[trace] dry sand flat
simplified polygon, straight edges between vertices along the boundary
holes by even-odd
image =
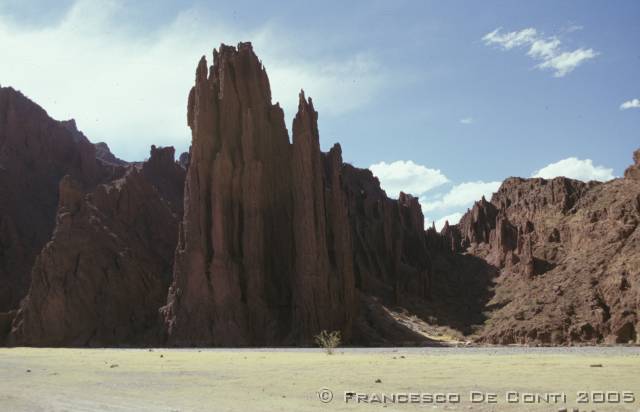
[[[382,410],[388,411],[439,410],[535,410],[556,411],[580,406],[580,410],[640,411],[640,348],[601,348],[540,350],[524,348],[398,349],[344,349],[331,356],[315,350],[248,350],[110,349],[44,349],[16,348],[0,350],[0,411],[319,411],[324,410],[349,411]],[[399,393],[397,400],[406,400],[405,394],[449,393],[460,394],[460,403],[438,404],[369,404],[344,401],[344,391],[354,391],[374,402],[375,395]],[[538,394],[563,392],[567,394],[567,404],[508,404],[504,398],[507,391]],[[611,391],[609,400],[615,400],[617,392],[631,392],[635,398],[633,403],[577,405],[576,398],[577,391]],[[496,404],[469,403],[470,391],[497,394]],[[318,392],[322,387],[333,391],[333,400],[325,404],[318,399]]]

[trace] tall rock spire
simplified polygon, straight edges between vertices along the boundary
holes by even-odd
[[[210,69],[203,58],[196,69],[196,83],[189,96],[188,123],[192,130],[191,156],[185,187],[184,216],[176,252],[174,275],[167,306],[162,309],[170,345],[234,345],[309,344],[320,330],[340,330],[347,340],[351,337],[358,314],[356,264],[361,277],[372,278],[383,272],[378,280],[360,282],[373,287],[376,281],[389,282],[393,298],[413,290],[424,296],[428,282],[422,214],[415,199],[405,195],[400,202],[387,199],[379,184],[368,186],[356,195],[383,199],[388,204],[384,216],[360,214],[349,184],[351,168],[343,164],[340,145],[336,145],[326,154],[321,152],[316,112],[311,99],[300,92],[298,110],[293,123],[291,144],[280,107],[272,104],[269,83],[264,69],[249,43],[240,43],[237,48],[223,45],[214,53],[214,64]],[[371,241],[355,239],[369,219],[383,220]]]
[[[185,188],[185,211],[176,258],[174,281],[165,312],[170,342],[194,344],[266,344],[282,339],[281,331],[286,314],[281,313],[288,299],[291,255],[291,231],[286,228],[291,217],[289,158],[290,148],[282,110],[271,102],[269,83],[264,69],[253,51],[250,43],[240,43],[237,48],[223,45],[214,54],[214,64],[207,75],[206,59],[201,59],[196,72],[196,83],[189,96],[188,122],[192,130],[191,158]]]

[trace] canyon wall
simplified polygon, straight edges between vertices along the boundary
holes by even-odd
[[[625,343],[637,341],[640,324],[637,313],[640,306],[640,182],[637,172],[640,159],[638,150],[634,155],[635,165],[626,170],[625,177],[606,182],[582,182],[561,177],[550,180],[511,178],[505,181],[489,203],[483,199],[475,204],[458,225],[442,233],[453,250],[483,259],[497,271],[493,297],[487,304],[490,319],[482,326],[478,341],[503,344],[518,343],[522,344]]]
[[[364,345],[437,344],[429,330],[445,328],[463,339],[500,344],[576,344],[625,343],[638,341],[640,293],[640,149],[622,178],[603,183],[568,179],[508,178],[489,201],[483,197],[454,225],[424,230],[424,219],[418,199],[408,194],[387,195],[372,172],[344,163],[339,143],[322,153],[317,114],[312,100],[301,91],[289,138],[282,108],[272,102],[268,76],[249,42],[235,47],[220,45],[209,68],[204,56],[196,67],[195,84],[188,96],[186,121],[192,132],[191,148],[176,161],[174,148],[151,147],[149,160],[130,164],[115,157],[105,143],[91,144],[73,121],[54,121],[40,107],[12,88],[0,89],[0,344],[36,346],[242,346],[309,345],[320,330],[340,330],[345,343]]]
[[[53,236],[37,257],[31,275],[31,286],[16,315],[8,339],[9,345],[48,346],[99,346],[160,344],[162,336],[157,310],[164,303],[171,278],[181,209],[171,203],[182,190],[185,172],[174,160],[174,148],[153,148],[149,160],[140,165],[130,165],[123,177],[85,192],[81,184],[68,174],[61,181],[59,187],[59,202]]]

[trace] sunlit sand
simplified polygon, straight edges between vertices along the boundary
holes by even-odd
[[[636,348],[562,349],[539,350],[523,348],[397,349],[340,349],[332,356],[310,349],[294,350],[66,349],[0,348],[0,404],[5,411],[252,411],[377,410],[398,411],[427,410],[546,410],[557,411],[562,409],[634,411],[640,409],[640,350]],[[376,403],[376,394],[412,394],[460,394],[460,403],[385,404]],[[611,391],[632,393],[636,400],[632,403],[577,405],[576,393],[580,391]],[[568,403],[507,403],[505,397],[508,391],[537,394],[566,393]],[[476,401],[488,393],[496,393],[496,403],[470,403],[471,391],[476,392]],[[369,395],[368,402],[345,401],[345,391]],[[318,398],[321,390],[329,390],[334,395],[330,402],[324,403]],[[325,391],[320,394],[326,402],[330,396]]]

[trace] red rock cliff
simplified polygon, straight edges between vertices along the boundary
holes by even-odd
[[[75,127],[74,122],[59,122],[51,119],[43,109],[12,88],[0,88],[0,194],[0,285],[0,312],[17,307],[19,301],[27,292],[30,282],[30,272],[36,256],[48,240],[53,230],[58,199],[58,183],[63,176],[69,174],[84,186],[90,187],[110,177],[115,170],[106,167],[96,159],[95,148]]]
[[[124,176],[85,193],[81,184],[68,175],[59,184],[59,203],[53,236],[38,256],[33,267],[31,286],[17,313],[8,341],[8,345],[58,346],[159,345],[163,340],[157,310],[164,304],[171,277],[181,208],[173,207],[171,201],[182,190],[185,171],[173,161],[173,148],[153,148],[150,159],[141,166],[131,165]]]
[[[359,293],[379,294],[391,303],[403,294],[428,295],[428,264],[421,212],[416,199],[402,195],[400,201],[389,200],[371,175],[343,163],[340,146],[336,145],[326,154],[321,152],[316,112],[311,101],[301,93],[290,144],[281,107],[272,104],[269,82],[264,69],[248,43],[240,43],[237,48],[222,45],[214,54],[214,64],[209,70],[203,57],[196,72],[196,83],[189,96],[188,123],[193,131],[185,193],[185,210],[176,257],[174,279],[164,313],[169,343],[191,345],[233,345],[306,344],[321,330],[340,330],[347,340],[351,339],[361,307]],[[368,196],[380,204],[364,210],[363,203]],[[370,182],[359,183],[362,172]],[[385,284],[384,290],[376,290],[375,284]],[[376,224],[372,229],[365,228],[370,220]]]

